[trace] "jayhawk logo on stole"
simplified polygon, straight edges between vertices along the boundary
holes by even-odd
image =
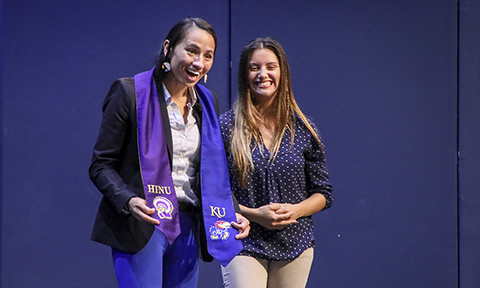
[[[213,240],[225,240],[229,238],[230,234],[231,233],[227,230],[231,227],[230,223],[225,221],[219,220],[214,223],[209,229],[210,237]]]

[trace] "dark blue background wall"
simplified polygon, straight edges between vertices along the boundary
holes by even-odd
[[[220,96],[222,112],[236,96],[236,72],[240,50],[251,38],[273,36],[283,44],[291,66],[294,94],[303,111],[314,119],[325,141],[328,162],[335,191],[335,202],[332,209],[315,215],[317,245],[309,287],[478,287],[480,280],[476,272],[480,267],[478,249],[480,218],[478,211],[480,122],[479,53],[479,1],[428,0],[360,1],[349,0],[295,1],[132,1],[21,1],[3,0],[3,150],[1,210],[1,287],[116,287],[115,279],[108,248],[88,240],[100,195],[88,180],[87,171],[101,116],[101,103],[113,80],[149,69],[168,30],[179,19],[191,15],[203,17],[215,26],[219,39],[214,67],[209,74],[209,86]],[[219,263],[201,265],[200,287],[221,287]]]
[[[479,251],[480,235],[480,215],[479,211],[480,203],[480,130],[480,30],[480,1],[461,1],[459,7],[460,11],[459,32],[459,94],[459,162],[459,247],[460,287],[475,287],[480,286],[480,255]]]

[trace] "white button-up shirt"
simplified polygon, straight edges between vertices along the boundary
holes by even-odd
[[[172,177],[178,201],[190,203],[197,206],[198,202],[198,198],[193,190],[196,186],[197,181],[196,176],[196,163],[198,160],[200,148],[200,135],[196,120],[192,113],[193,107],[197,100],[197,97],[194,88],[190,89],[189,95],[193,95],[187,102],[188,112],[187,123],[185,123],[184,118],[178,106],[173,102],[170,94],[163,84],[163,88],[171,129],[173,146],[172,171]]]

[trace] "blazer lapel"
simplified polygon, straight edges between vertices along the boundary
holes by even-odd
[[[170,166],[172,169],[172,160],[173,146],[171,128],[167,109],[163,89],[163,83],[157,80],[158,79],[154,76],[160,106],[163,128],[164,128],[165,138],[168,150]]]

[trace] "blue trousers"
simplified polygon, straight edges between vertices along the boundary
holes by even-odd
[[[180,213],[180,219],[181,233],[175,241],[170,245],[162,232],[156,229],[150,240],[144,248],[138,252],[133,254],[125,252],[112,248],[112,255],[119,288],[193,288],[197,287],[198,277],[198,251],[195,236],[195,229],[196,225],[193,220],[193,215]]]

